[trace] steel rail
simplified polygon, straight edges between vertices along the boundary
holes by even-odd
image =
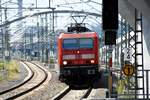
[[[31,72],[31,76],[27,79],[19,84],[16,85],[10,88],[0,92],[0,95],[2,95],[16,89],[20,87],[32,79],[34,75],[34,71],[29,67],[27,68],[29,68]],[[26,65],[27,65],[24,61],[23,63]]]
[[[72,88],[68,87],[66,88],[54,97],[53,96],[52,100],[60,100],[61,99],[71,91],[71,89]],[[92,90],[92,87],[89,87],[87,91],[82,95],[84,96],[81,96],[80,100],[81,100],[88,97]]]
[[[42,68],[38,65],[33,63],[31,64],[33,64],[43,71],[45,75],[44,79],[39,83],[31,88],[22,92],[19,93],[13,96],[7,98],[6,100],[10,100],[15,99],[24,95],[28,93],[42,85],[46,80],[48,76],[47,72]]]

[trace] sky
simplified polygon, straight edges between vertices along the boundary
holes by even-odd
[[[54,10],[74,10],[83,11],[81,10],[85,11],[99,13],[101,13],[101,0],[27,0],[23,0],[23,7],[27,7],[25,8],[32,7],[49,7],[49,1],[51,1],[50,6],[53,8],[57,8]],[[16,7],[16,9],[18,5],[17,4],[17,0],[2,0],[1,3],[3,4],[2,7]],[[10,13],[7,15],[10,15],[8,19],[13,19],[16,14],[17,14],[17,10],[9,10],[8,12]],[[32,13],[32,12],[36,12],[37,10],[32,11],[28,9],[24,10],[23,11],[23,15],[29,14],[29,12]],[[42,11],[47,11],[45,10],[39,10]],[[37,1],[37,3],[35,2]],[[8,2],[9,1],[11,2]]]
[[[25,8],[32,7],[49,7],[49,1],[50,1],[50,6],[57,9],[54,10],[68,10],[83,11],[92,12],[96,13],[101,14],[102,10],[101,8],[101,4],[102,0],[28,0],[23,0],[23,7],[27,7]],[[74,22],[74,21],[70,16],[73,14],[57,14],[57,20],[55,20],[56,24],[55,25],[55,29],[62,29],[66,28],[66,26],[72,22]],[[87,16],[84,22],[87,23],[88,28],[92,28],[100,24],[101,22],[101,18],[96,18],[92,16]],[[18,7],[17,2],[17,0],[1,0],[2,7]],[[13,10],[8,9],[7,14],[8,20],[12,20],[18,17],[18,11],[13,9]],[[38,9],[34,10],[26,9],[24,10],[23,11],[23,16],[26,15],[32,14],[38,12],[48,11],[50,9],[44,10],[43,9],[37,10]],[[11,25],[11,33],[14,37],[19,38],[22,36],[20,34],[23,32],[16,34],[17,33],[13,34],[17,29],[18,27],[19,26],[15,26],[19,23],[15,23]],[[25,20],[22,21],[25,22],[26,25],[36,25],[37,18],[36,20],[35,16],[34,18],[29,18]],[[81,22],[83,18],[78,19],[78,21]],[[4,11],[3,10],[3,15],[4,15]],[[14,38],[10,39],[12,40],[13,39],[14,41]],[[3,16],[3,21],[4,19],[4,17]]]

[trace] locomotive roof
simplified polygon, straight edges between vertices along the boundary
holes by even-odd
[[[81,33],[62,33],[59,35],[59,39],[64,38],[87,38],[90,37],[88,38],[93,37],[98,37],[96,32],[83,32]]]

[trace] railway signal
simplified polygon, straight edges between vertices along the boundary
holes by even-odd
[[[116,43],[116,38],[117,32],[115,31],[105,31],[105,45],[115,45]]]
[[[109,30],[107,29],[117,30],[118,28],[118,0],[103,0],[103,4],[102,15],[103,26],[103,30]]]
[[[102,13],[103,29],[105,33],[105,45],[115,45],[116,43],[116,36],[118,28],[118,0],[103,0],[103,6]]]

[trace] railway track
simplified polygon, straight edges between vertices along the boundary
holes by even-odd
[[[90,87],[87,89],[76,90],[69,88],[71,87],[67,87],[57,95],[51,99],[54,100],[61,100],[59,99],[64,100],[81,100],[88,97],[91,91],[92,91],[92,87]]]
[[[33,90],[36,89],[43,84],[44,84],[44,83],[46,80],[48,76],[47,72],[41,67],[35,64],[27,62],[22,62],[25,66],[26,64],[26,68],[28,65],[29,74],[30,74],[24,81],[17,85],[13,87],[6,90],[0,92],[0,99],[10,100],[15,99],[19,97],[25,96],[24,95],[29,93]]]

